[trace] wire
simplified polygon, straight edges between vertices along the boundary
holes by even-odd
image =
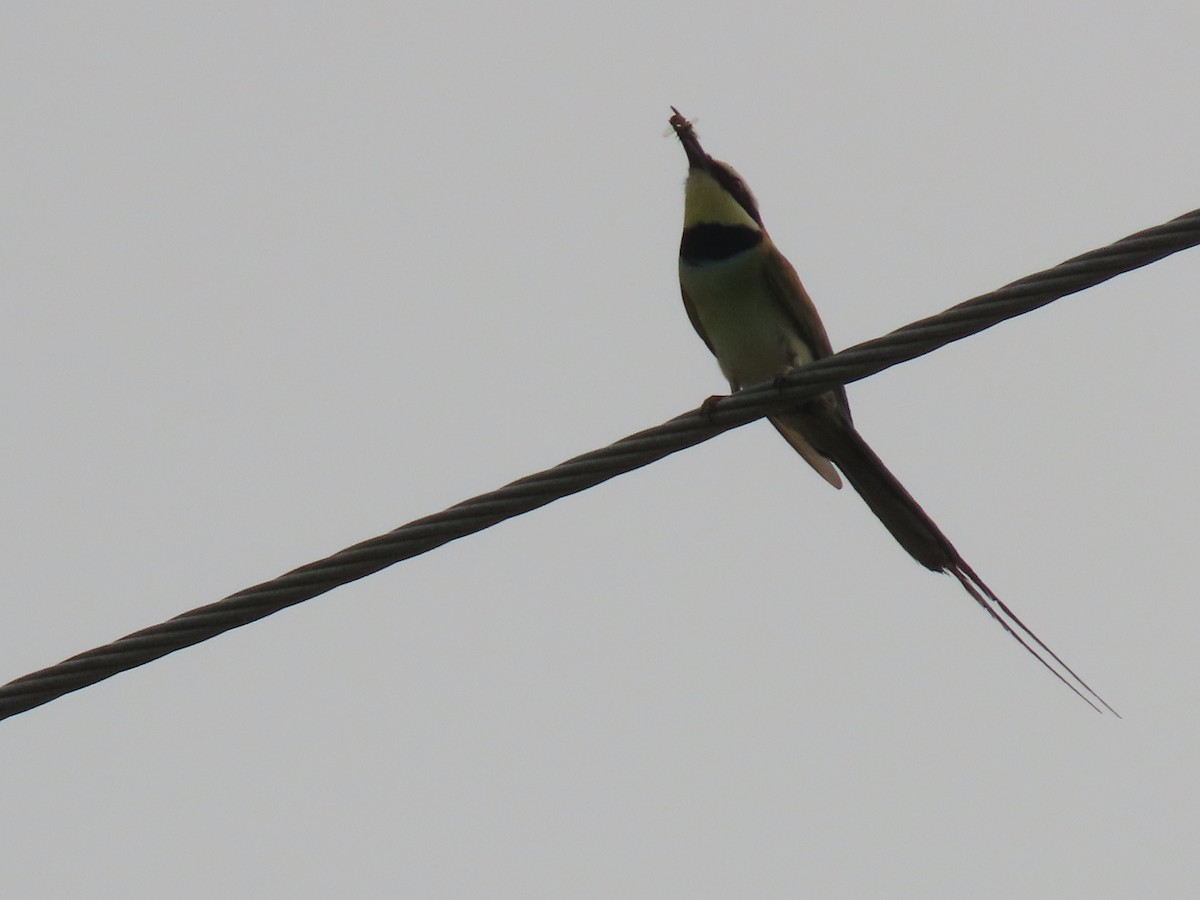
[[[467,535],[611,479],[836,386],[861,379],[1121,274],[1200,244],[1200,209],[1179,217],[957,305],[945,311],[796,370],[778,383],[753,387],[713,401],[669,421],[415,521],[264,582],[0,686],[0,719],[8,718],[105,679],[249,623]]]

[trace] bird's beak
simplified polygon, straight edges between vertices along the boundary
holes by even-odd
[[[705,168],[710,158],[706,152],[702,149],[691,122],[684,117],[677,109],[671,107],[673,113],[668,124],[673,128],[685,151],[691,168]]]

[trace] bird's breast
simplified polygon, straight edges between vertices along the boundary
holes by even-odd
[[[796,366],[812,361],[812,351],[802,339],[782,300],[774,295],[762,270],[763,256],[754,250],[723,260],[698,264],[680,263],[680,278],[684,293],[710,344],[722,371],[734,390],[773,380]]]

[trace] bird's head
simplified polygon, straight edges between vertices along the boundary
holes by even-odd
[[[729,164],[715,159],[703,150],[692,123],[672,107],[673,114],[669,122],[684,149],[689,165],[685,194],[684,226],[706,225],[745,226],[760,230],[763,226],[756,199],[739,174]]]

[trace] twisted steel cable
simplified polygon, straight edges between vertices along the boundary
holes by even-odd
[[[267,581],[0,686],[0,719],[11,717],[69,693],[249,623],[467,535],[638,468],[833,387],[861,379],[1169,255],[1200,244],[1200,209],[1077,257],[812,364],[801,367],[776,384],[753,387],[715,401],[663,423],[408,524]]]

